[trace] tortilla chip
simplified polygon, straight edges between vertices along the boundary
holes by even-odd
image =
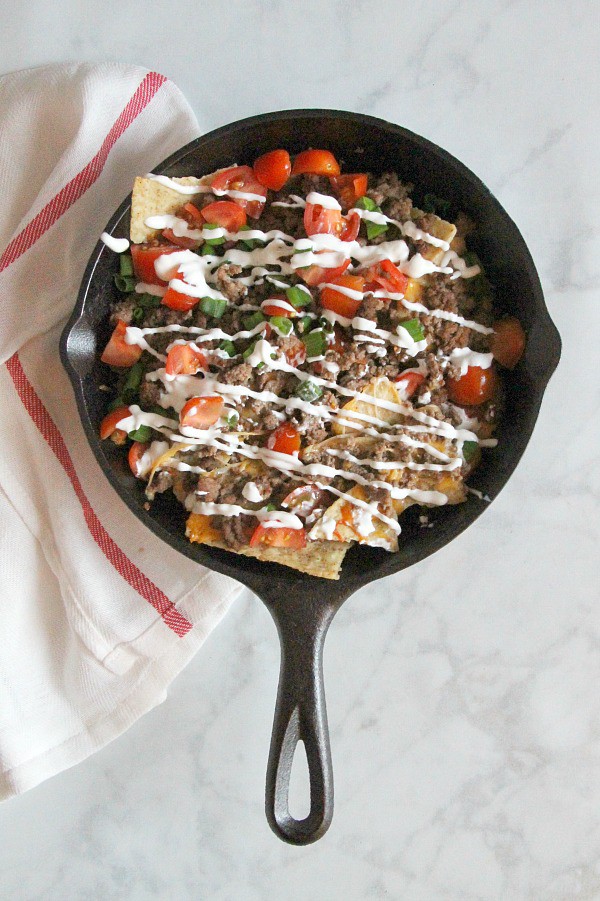
[[[338,498],[325,512],[313,527],[308,535],[318,538],[331,535],[336,542],[348,542],[352,541],[371,546],[382,547],[389,551],[398,551],[398,535],[385,521],[373,516],[371,520],[374,530],[365,535],[359,530],[360,520],[365,511],[345,498]],[[362,486],[357,485],[346,493],[351,496],[363,501],[367,498]],[[335,523],[333,530],[331,522]]]
[[[156,215],[173,214],[187,202],[193,200],[194,195],[184,195],[152,179],[141,177],[136,177],[133,185],[130,225],[130,240],[134,243],[144,243],[150,241],[159,235],[160,231],[148,228],[145,224],[146,218]],[[202,180],[192,176],[172,179],[183,185],[194,185],[201,184]]]
[[[379,420],[381,427],[387,424],[394,424],[399,422],[403,419],[403,415],[357,397],[353,399],[342,407],[347,419],[355,422],[360,426],[378,426],[360,419],[351,417],[353,412],[374,417]],[[375,379],[362,390],[362,395],[370,395],[375,398],[398,404],[402,401],[394,384],[386,377],[380,377]],[[337,436],[350,433],[357,434],[358,430],[342,423],[335,419],[332,424],[332,430]]]
[[[322,541],[310,541],[304,549],[291,550],[286,548],[266,547],[253,548],[245,546],[235,551],[225,543],[219,533],[206,522],[210,517],[192,513],[188,518],[186,528],[186,535],[191,542],[204,544],[267,562],[273,562],[313,576],[335,580],[339,579],[340,568],[344,557],[350,546],[349,543]]]

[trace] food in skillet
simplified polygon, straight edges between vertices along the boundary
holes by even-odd
[[[190,540],[277,562],[320,577],[337,578],[344,555],[353,542],[397,551],[401,512],[413,504],[431,507],[466,500],[466,478],[479,461],[482,447],[490,446],[503,403],[499,367],[513,368],[523,352],[526,337],[517,319],[495,317],[491,288],[477,259],[465,246],[473,225],[463,214],[450,223],[445,202],[426,195],[420,210],[411,203],[411,188],[392,174],[341,173],[336,159],[326,150],[306,150],[291,160],[286,150],[274,150],[247,166],[233,166],[199,178],[148,175],[134,180],[129,251],[121,253],[116,285],[123,295],[111,312],[114,330],[101,358],[113,372],[114,398],[99,433],[126,448],[132,473],[144,483],[148,500],[170,489],[189,513],[186,534]],[[115,251],[128,251],[128,242],[102,236]]]

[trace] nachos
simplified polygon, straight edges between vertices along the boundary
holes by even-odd
[[[519,321],[495,316],[492,289],[476,256],[466,250],[473,223],[430,194],[413,205],[412,188],[393,174],[342,173],[335,157],[327,150],[306,150],[291,160],[286,150],[273,150],[249,165],[234,165],[206,175],[171,178],[149,174],[134,180],[129,242],[103,235],[106,244],[120,254],[110,338],[101,356],[114,398],[100,428],[101,437],[125,446],[132,473],[143,482],[149,504],[159,492],[171,490],[188,512],[187,538],[329,579],[337,579],[344,555],[354,543],[396,551],[402,539],[399,517],[409,505],[421,505],[425,527],[428,508],[465,501],[467,478],[492,438],[502,408],[501,367],[513,368],[523,352],[525,337]]]

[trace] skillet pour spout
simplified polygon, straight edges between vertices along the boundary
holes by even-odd
[[[301,576],[287,568],[186,541],[184,511],[174,498],[160,494],[148,511],[140,482],[131,475],[120,451],[110,442],[101,442],[97,433],[108,403],[98,349],[105,346],[109,334],[108,317],[113,295],[114,254],[99,240],[85,270],[75,309],[61,337],[61,357],[74,389],[80,418],[89,444],[109,482],[133,514],[160,538],[192,560],[234,578],[255,591],[267,605],[278,628],[283,653],[267,778],[266,805],[268,822],[279,837],[293,844],[305,844],[320,838],[330,825],[333,809],[333,783],[322,672],[323,643],[334,614],[346,598],[365,584],[400,571],[436,552],[471,525],[490,503],[472,496],[467,503],[428,510],[432,528],[420,529],[417,506],[402,513],[401,551],[393,554],[374,548],[352,548],[346,556],[339,581]],[[549,378],[560,361],[560,337],[548,313],[535,266],[517,226],[482,182],[458,160],[427,140],[399,126],[368,116],[336,110],[288,110],[249,118],[220,128],[191,142],[154,169],[156,173],[172,177],[206,173],[235,164],[246,164],[274,148],[284,147],[294,154],[309,147],[330,149],[347,172],[395,172],[414,185],[417,204],[427,192],[446,199],[478,223],[473,248],[484,263],[501,312],[517,316],[525,328],[528,345],[516,369],[505,373],[505,412],[497,433],[498,447],[488,449],[468,483],[492,502],[509,479],[530,440]],[[289,811],[288,790],[294,752],[299,741],[305,744],[310,777],[311,810],[304,820],[294,820]],[[131,196],[127,197],[103,230],[116,237],[128,237]]]

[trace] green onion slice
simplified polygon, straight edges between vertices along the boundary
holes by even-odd
[[[119,262],[120,271],[120,275],[125,276],[134,276],[133,262],[130,254],[125,253],[120,255]]]
[[[321,356],[326,351],[327,343],[324,331],[320,327],[302,336],[302,340],[306,348],[307,357],[316,357]]]
[[[150,427],[145,425],[141,425],[138,429],[128,433],[128,437],[132,440],[144,443],[149,441],[151,437],[152,431]]]
[[[474,457],[478,450],[479,446],[478,442],[474,441],[464,441],[462,448],[463,457],[466,462],[468,462]]]
[[[312,301],[312,295],[308,292],[296,286],[286,289],[286,297],[290,304],[295,308],[300,308],[309,305]]]
[[[313,402],[318,399],[323,395],[323,389],[317,384],[310,380],[306,380],[301,382],[294,392],[294,395],[307,402]]]
[[[235,345],[232,341],[228,340],[222,340],[218,346],[220,350],[224,351],[231,357],[236,356],[236,349]]]
[[[382,212],[378,206],[372,199],[365,195],[358,199],[354,205],[357,208],[363,209],[372,212]]]
[[[401,325],[409,334],[415,342],[417,342],[424,340],[425,336],[423,329],[419,320],[417,319],[413,319],[401,323]]]
[[[126,276],[119,274],[114,274],[114,283],[118,291],[122,293],[130,293],[134,291],[136,283],[136,278],[133,276]]]
[[[380,224],[372,222],[366,221],[366,228],[367,236],[368,240],[371,240],[387,231],[389,226],[386,224]]]
[[[203,313],[216,319],[221,318],[227,308],[227,300],[220,298],[206,297],[201,299],[200,304],[200,308]]]
[[[210,246],[214,246],[219,245],[225,243],[225,239],[224,235],[219,237],[205,239],[205,244]],[[216,224],[210,223],[205,223],[203,227],[205,229],[214,230],[221,227]]]
[[[257,311],[249,316],[245,317],[242,321],[243,325],[246,330],[251,330],[259,324],[265,321],[265,317],[263,313],[259,311]]]
[[[269,318],[269,323],[280,333],[286,336],[289,335],[292,330],[292,322],[289,318],[278,316],[274,316]]]

